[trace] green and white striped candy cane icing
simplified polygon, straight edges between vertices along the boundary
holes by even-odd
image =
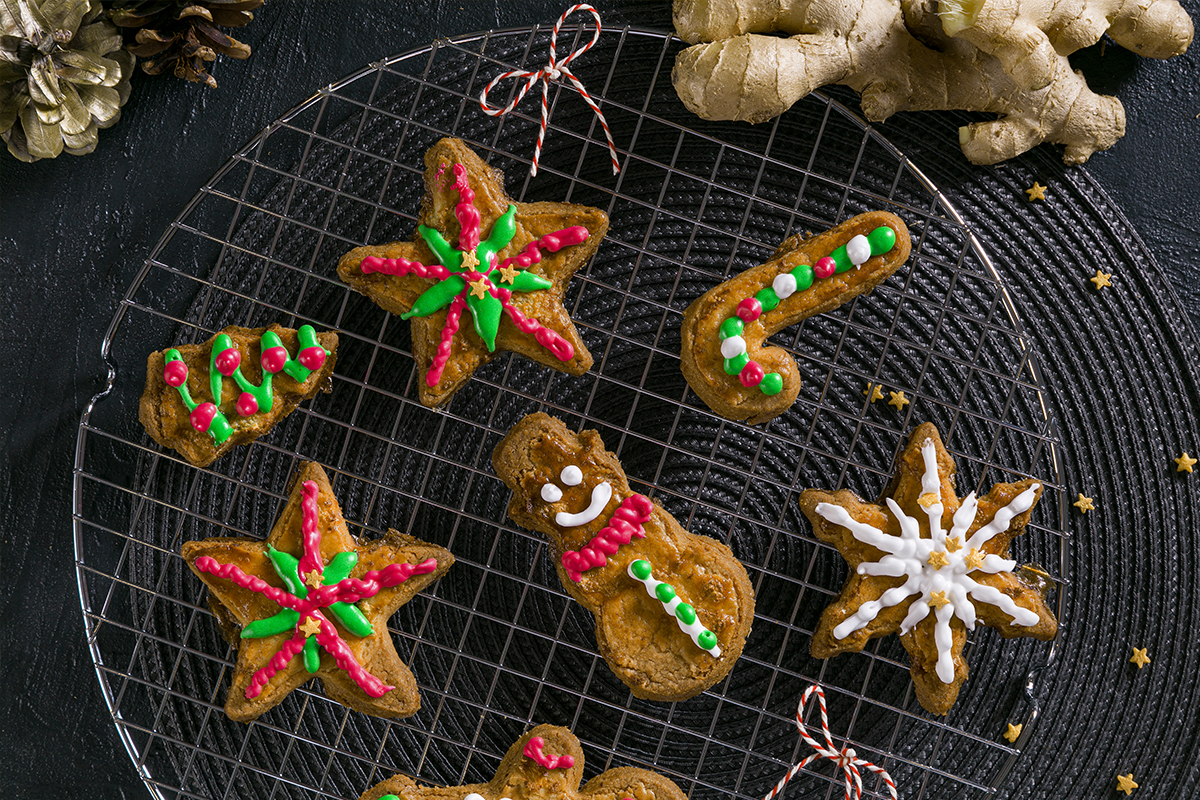
[[[817,260],[814,265],[802,264],[776,275],[771,286],[762,287],[755,295],[741,300],[734,315],[725,319],[719,328],[720,346],[726,374],[737,377],[746,388],[757,386],[763,394],[770,396],[779,393],[783,387],[782,377],[778,372],[765,373],[761,365],[749,358],[746,342],[742,336],[745,324],[755,321],[764,313],[775,309],[780,301],[811,287],[816,279],[823,279],[846,272],[864,263],[872,257],[889,252],[895,245],[895,233],[889,226],[879,226],[866,236],[856,235],[829,255]]]
[[[675,618],[681,630],[688,635],[697,646],[715,658],[719,658],[721,654],[716,635],[699,622],[694,608],[677,597],[675,590],[672,586],[653,577],[651,563],[643,559],[636,559],[628,565],[627,572],[631,577],[642,582],[650,595],[661,602],[666,612]]]

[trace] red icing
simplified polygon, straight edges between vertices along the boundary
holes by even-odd
[[[426,383],[431,387],[437,386],[451,353],[453,337],[458,330],[462,313],[467,306],[464,297],[460,294],[451,303],[447,311],[446,321],[443,327],[439,344],[426,375]]]
[[[231,376],[239,366],[241,361],[241,354],[236,348],[230,347],[218,354],[215,360],[215,366],[220,374],[227,377]]]
[[[165,364],[163,376],[166,383],[171,386],[177,388],[185,383],[188,375],[188,368],[182,360],[169,362]]]
[[[258,696],[273,676],[286,667],[289,662],[302,650],[307,639],[307,635],[298,627],[292,639],[283,644],[264,667],[254,673],[245,690],[245,697],[250,700]]]
[[[258,402],[254,395],[248,392],[243,392],[239,397],[236,404],[236,409],[238,414],[244,417],[253,416],[258,410]]]
[[[581,573],[593,568],[605,565],[608,557],[616,553],[621,545],[627,544],[633,538],[645,538],[642,526],[649,518],[653,511],[653,503],[643,495],[633,494],[625,499],[604,528],[580,551],[567,551],[562,554],[561,563],[571,579],[576,582],[581,581]]]
[[[518,256],[506,258],[499,268],[503,268],[516,264],[519,268],[524,269],[533,264],[540,262],[542,256],[540,251],[543,247],[551,252],[556,252],[564,246],[576,245],[586,241],[590,234],[585,226],[574,226],[569,228],[559,230],[529,243]]]
[[[836,270],[836,263],[834,259],[828,255],[817,260],[813,267],[815,276],[820,279],[828,278],[834,274]]]
[[[277,346],[266,349],[262,352],[261,361],[263,369],[267,372],[274,374],[280,372],[284,367],[288,359],[288,351],[282,346]]]
[[[460,164],[455,164],[453,170],[455,177],[454,189],[460,194],[460,203],[456,205],[455,213],[460,225],[460,230],[458,246],[460,250],[467,252],[473,252],[480,243],[480,214],[473,204],[475,194],[470,188],[467,180],[465,167]]]
[[[739,379],[744,387],[748,388],[756,386],[764,379],[765,372],[761,365],[754,361],[748,361],[739,374]]]
[[[507,289],[500,287],[492,290],[493,295],[501,300],[503,309],[509,316],[517,328],[526,334],[532,334],[538,343],[549,350],[559,361],[570,361],[574,355],[573,345],[556,332],[543,326],[535,319],[526,316],[510,302],[512,292]]]
[[[190,417],[191,423],[196,430],[200,432],[206,432],[210,425],[218,410],[216,406],[210,402],[205,402],[198,406],[191,412]]]
[[[327,354],[323,347],[319,346],[314,346],[302,350],[298,355],[298,360],[302,366],[311,371],[317,371],[322,367],[326,360]]]
[[[320,551],[321,537],[319,526],[319,513],[317,502],[319,488],[315,481],[304,481],[302,488],[303,496],[301,502],[302,517],[301,532],[303,553],[298,564],[299,577],[303,582],[314,569],[319,575],[323,574],[323,562]]]
[[[737,315],[745,322],[752,322],[758,318],[762,312],[761,304],[755,297],[749,297],[742,300],[738,305],[736,311]]]
[[[360,264],[360,270],[365,274],[377,273],[389,275],[402,276],[410,273],[422,278],[442,280],[450,276],[449,269],[439,264],[427,265],[401,258],[389,259],[368,256]]]
[[[546,741],[541,737],[535,736],[528,740],[523,750],[523,754],[537,763],[545,769],[572,768],[575,760],[569,755],[547,755],[543,750]]]

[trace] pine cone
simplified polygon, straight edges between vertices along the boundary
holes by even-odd
[[[217,26],[241,27],[253,20],[251,10],[262,5],[263,0],[133,0],[114,3],[108,14],[115,24],[125,29],[126,50],[143,59],[141,66],[145,73],[157,75],[172,67],[175,76],[216,88],[217,82],[206,70],[206,62],[213,62],[217,52],[240,60],[250,56],[250,47],[224,34]]]
[[[129,98],[134,58],[121,49],[121,32],[104,18],[104,8],[98,0],[0,0],[0,134],[14,157],[26,162],[56,157],[63,151],[77,156],[94,151],[98,140],[98,129],[112,126],[120,118],[120,108]]]

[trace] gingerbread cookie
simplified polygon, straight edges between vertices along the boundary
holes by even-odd
[[[782,348],[764,345],[766,339],[786,327],[815,314],[827,312],[872,289],[902,266],[910,252],[910,241],[904,221],[889,213],[879,211],[858,215],[824,233],[806,239],[797,234],[785,240],[769,261],[746,271],[708,291],[689,306],[684,315],[681,340],[681,369],[690,387],[713,410],[725,418],[760,423],[776,417],[792,405],[799,392],[801,381],[795,360]]]
[[[195,466],[205,467],[236,445],[247,443],[266,433],[300,403],[321,391],[330,392],[338,338],[333,332],[318,333],[308,324],[298,330],[272,325],[268,328],[228,327],[203,344],[184,345],[152,353],[147,359],[147,379],[139,410],[139,420],[154,441],[177,451]]]
[[[224,711],[234,721],[250,721],[282,701],[289,692],[316,676],[331,699],[364,713],[384,717],[406,717],[419,710],[420,701],[414,676],[398,656],[386,626],[396,610],[448,570],[454,559],[446,549],[391,531],[378,541],[358,541],[350,534],[326,474],[319,465],[310,462],[302,466],[283,511],[266,541],[228,537],[185,542],[182,557],[210,591],[210,606],[239,656]]]
[[[570,277],[593,256],[609,226],[604,212],[587,206],[553,202],[517,203],[505,193],[503,174],[487,165],[459,139],[439,140],[425,155],[425,195],[419,217],[420,223],[412,241],[355,248],[341,258],[337,271],[342,280],[386,310],[412,320],[413,354],[420,371],[420,402],[433,408],[444,403],[484,364],[500,352],[511,351],[571,375],[582,375],[593,363],[562,302]],[[471,322],[463,325],[464,312]]]
[[[396,775],[364,792],[358,800],[685,800],[685,795],[672,781],[648,770],[631,767],[619,767],[603,771],[580,789],[584,758],[579,740],[566,728],[549,725],[539,725],[520,738],[506,753],[493,780],[487,783],[450,787],[422,787],[405,775]]]
[[[658,503],[632,491],[618,459],[606,449],[597,431],[572,432],[558,419],[536,412],[517,423],[492,453],[495,471],[514,493],[507,512],[520,525],[547,535],[553,544],[560,581],[569,594],[595,615],[598,650],[613,671],[640,698],[667,701],[686,699],[713,685],[728,673],[740,655],[753,620],[754,594],[745,570],[727,546],[708,537],[688,533]]]
[[[920,705],[936,714],[948,713],[969,673],[962,654],[967,632],[980,622],[999,631],[1006,638],[1025,636],[1049,641],[1057,634],[1057,622],[1041,590],[1043,583],[1030,568],[1020,568],[1007,556],[1011,540],[1022,533],[1041,494],[1043,486],[1033,479],[996,485],[981,499],[973,492],[960,501],[955,491],[955,464],[932,423],[924,423],[915,430],[901,456],[899,470],[880,503],[866,503],[847,489],[833,492],[811,489],[803,491],[798,502],[820,539],[836,546],[852,569],[839,597],[824,611],[810,648],[815,658],[828,658],[839,653],[861,651],[869,639],[898,632],[911,660],[911,673]]]

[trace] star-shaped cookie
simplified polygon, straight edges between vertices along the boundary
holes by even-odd
[[[377,541],[357,541],[349,532],[327,476],[319,465],[309,462],[302,467],[284,509],[266,541],[237,537],[217,537],[183,544],[182,557],[210,591],[209,605],[239,655],[224,711],[234,721],[250,721],[282,701],[289,692],[316,676],[331,699],[370,715],[402,718],[418,711],[420,703],[414,676],[398,656],[386,626],[393,613],[449,568],[454,559],[446,549],[392,531]]]
[[[978,622],[998,630],[1004,637],[1027,636],[1048,641],[1057,634],[1057,622],[1040,589],[1015,575],[1016,562],[1007,558],[1010,541],[1022,532],[1043,489],[1035,479],[996,485],[981,499],[973,493],[960,500],[955,491],[955,464],[932,423],[924,423],[915,430],[901,456],[899,470],[880,503],[867,503],[846,489],[833,492],[809,489],[801,493],[799,504],[820,539],[836,546],[852,569],[840,595],[824,612],[810,647],[815,658],[827,658],[840,653],[861,651],[869,639],[898,632],[909,655],[917,697],[924,708],[939,715],[949,712],[969,671],[962,655],[967,633]]]
[[[492,781],[487,783],[448,787],[419,786],[409,777],[399,774],[380,783],[363,793],[358,800],[532,800],[616,800],[637,798],[641,800],[685,800],[685,795],[672,781],[652,771],[633,767],[612,768],[598,774],[580,789],[584,763],[583,751],[578,739],[567,728],[539,724],[511,746],[502,760]]]
[[[459,139],[441,139],[425,154],[425,194],[417,231],[411,241],[355,248],[341,258],[337,272],[344,281],[388,311],[412,321],[413,354],[421,374],[419,388],[421,403],[434,408],[446,402],[482,365],[503,351],[517,352],[537,362],[572,375],[583,375],[593,362],[562,302],[570,277],[593,256],[608,228],[608,217],[599,209],[562,202],[515,203],[505,192],[503,174],[487,165]]]

